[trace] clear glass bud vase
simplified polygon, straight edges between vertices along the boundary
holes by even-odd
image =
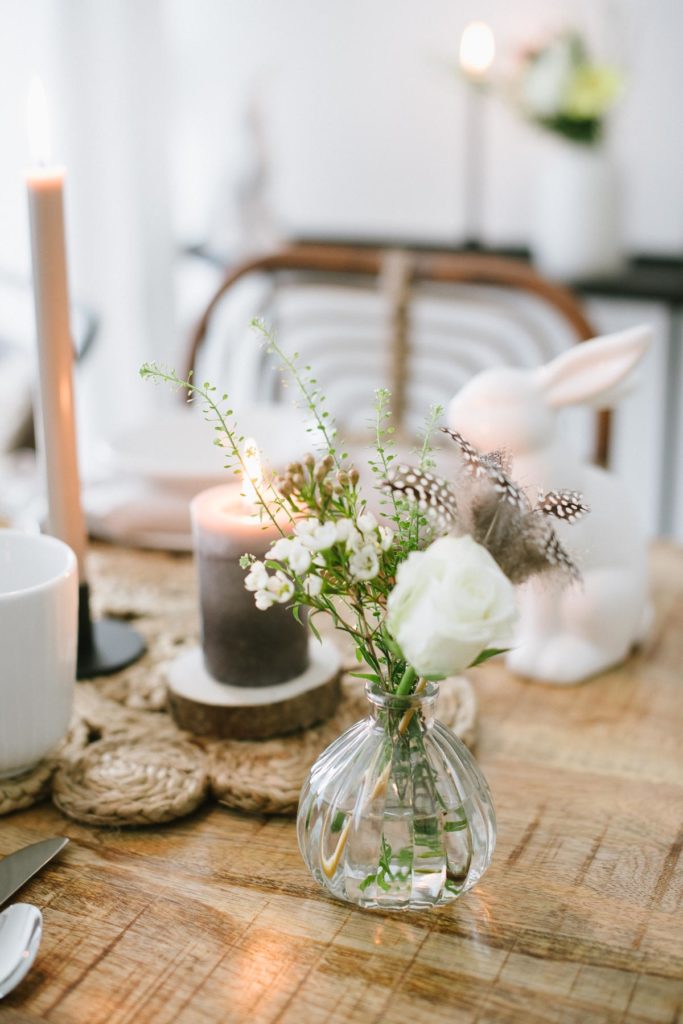
[[[301,791],[297,824],[300,850],[314,878],[336,898],[368,908],[417,910],[450,902],[475,885],[489,866],[495,843],[495,816],[487,782],[466,747],[450,730],[433,718],[438,688],[429,683],[422,693],[402,698],[369,684],[366,688],[371,713],[340,736],[317,758]]]

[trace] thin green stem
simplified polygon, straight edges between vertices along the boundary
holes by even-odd
[[[333,435],[329,430],[319,409],[316,395],[309,387],[299,371],[294,360],[281,349],[273,334],[260,319],[256,318],[251,321],[253,327],[262,333],[267,341],[268,345],[281,361],[286,368],[304,397],[309,409],[313,414],[320,432],[324,438],[327,451],[332,457],[337,468],[341,469],[341,463],[338,457]]]
[[[405,696],[410,694],[417,676],[417,674],[411,665],[407,665],[401,679],[395,692],[397,696]]]
[[[155,366],[145,366],[144,371],[145,376],[155,377],[182,388],[201,398],[215,416],[220,426],[221,430],[229,440],[231,453],[241,468],[245,479],[249,480],[252,487],[258,503],[281,535],[286,536],[285,532],[271,508],[271,504],[251,477],[242,453],[234,437],[234,432],[230,427],[219,407],[212,398],[208,390],[196,386],[189,380],[185,381],[180,379],[176,373],[168,373]],[[280,498],[276,497],[276,505],[284,510],[290,522],[292,518]]]

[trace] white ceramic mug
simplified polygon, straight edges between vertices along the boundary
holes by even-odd
[[[0,529],[0,777],[14,776],[26,771],[51,752],[67,732],[71,715],[76,668],[78,601],[78,578],[76,557],[70,547],[55,538]]]

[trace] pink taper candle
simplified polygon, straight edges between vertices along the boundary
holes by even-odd
[[[63,207],[64,169],[49,165],[49,135],[44,92],[40,80],[34,80],[29,93],[28,112],[28,129],[34,165],[27,174],[35,312],[40,379],[42,446],[46,466],[50,532],[70,546],[77,556],[81,583],[85,580],[86,527],[80,499],[73,393],[73,348],[69,318],[69,302]]]

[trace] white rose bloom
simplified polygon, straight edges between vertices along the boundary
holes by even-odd
[[[305,580],[303,586],[306,593],[311,597],[315,598],[322,592],[323,582],[319,576],[313,575],[309,575]]]
[[[380,544],[382,551],[387,551],[392,545],[394,538],[394,532],[390,527],[384,526],[380,526],[379,529]]]
[[[264,589],[259,589],[255,595],[255,603],[258,610],[267,610],[273,605],[274,601],[273,595]]]
[[[266,567],[262,561],[255,561],[252,565],[244,580],[244,585],[247,590],[251,592],[255,592],[266,588],[268,583],[269,576]]]
[[[376,530],[378,524],[374,515],[371,512],[367,511],[358,516],[357,521],[357,528],[365,535],[372,533]]]
[[[366,545],[356,552],[354,552],[349,560],[349,566],[353,579],[361,581],[368,581],[374,578],[377,574],[379,570],[379,564],[376,546]]]
[[[396,585],[389,596],[387,622],[389,630],[398,642],[407,660],[421,676],[449,676],[462,672],[484,650],[491,647],[506,647],[509,643],[516,616],[514,588],[487,550],[467,535],[459,538],[441,537],[424,551],[411,553],[398,569]]]
[[[291,545],[288,556],[289,565],[294,572],[298,574],[303,574],[307,572],[311,564],[311,552],[298,540],[293,540],[289,543]]]
[[[272,599],[277,602],[282,604],[287,602],[291,598],[294,593],[294,584],[283,572],[279,571],[269,578],[267,586],[267,594],[272,595]]]

